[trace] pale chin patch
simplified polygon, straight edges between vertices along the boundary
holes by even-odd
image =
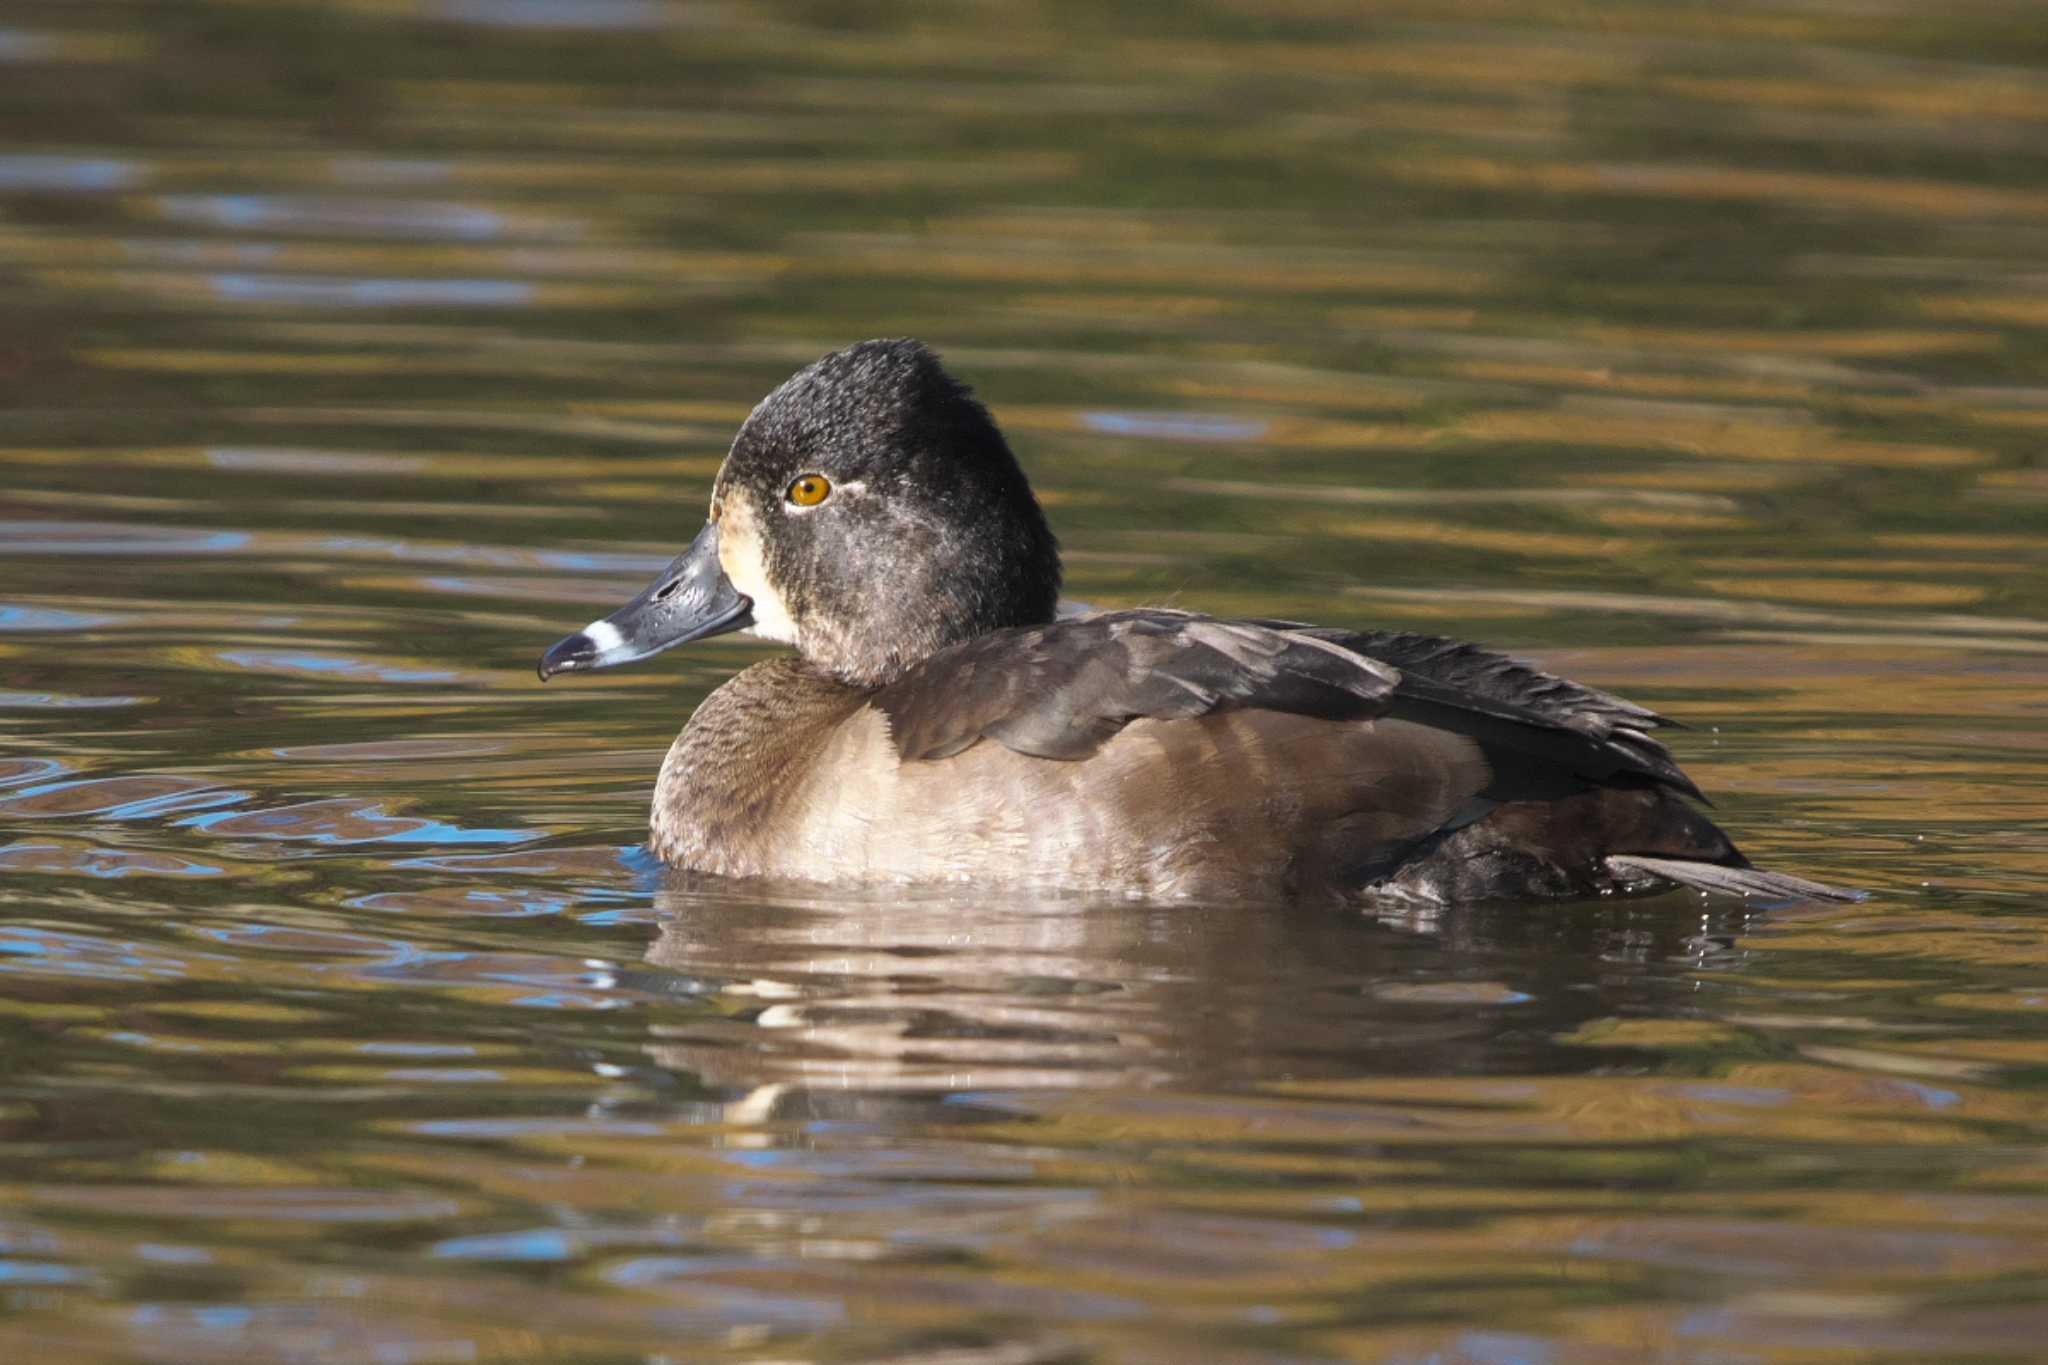
[[[732,585],[752,601],[752,624],[745,633],[763,639],[791,645],[798,643],[798,631],[778,593],[770,586],[750,504],[742,497],[727,497],[719,523],[719,554],[721,566]]]
[[[797,635],[794,625],[784,617],[773,620],[764,620],[760,610],[760,599],[755,599],[756,605],[754,624],[745,629],[742,633],[762,639],[794,646],[797,642]]]

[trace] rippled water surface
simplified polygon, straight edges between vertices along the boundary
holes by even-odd
[[[2048,32],[2034,3],[1543,3],[851,6],[634,0],[17,3],[0,16],[0,1356],[11,1361],[624,1361],[1709,1363],[2038,1358],[2048,1311]],[[679,884],[638,848],[658,756],[703,692],[766,648],[728,639],[543,690],[531,670],[541,648],[629,594],[694,530],[725,441],[756,398],[797,364],[863,335],[923,335],[995,406],[1050,505],[1077,597],[1437,630],[1492,641],[1684,717],[1678,751],[1758,861],[1873,890],[1857,907],[1750,906],[1691,897],[1410,914]]]

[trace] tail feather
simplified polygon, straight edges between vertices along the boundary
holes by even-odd
[[[1607,868],[1620,877],[1657,877],[1699,889],[1735,895],[1779,899],[1796,899],[1854,903],[1868,898],[1868,893],[1852,889],[1840,888],[1787,874],[1699,861],[1629,854],[1610,854],[1604,858]]]

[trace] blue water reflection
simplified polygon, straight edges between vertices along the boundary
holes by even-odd
[[[251,535],[241,531],[190,529],[127,523],[0,519],[0,555],[196,555],[238,550],[250,545]]]
[[[54,632],[87,630],[114,623],[122,618],[109,614],[81,612],[61,609],[0,603],[0,632]]]
[[[495,27],[553,30],[637,30],[663,28],[669,21],[668,7],[656,0],[427,0],[426,11],[430,17],[447,21]]]
[[[163,195],[154,202],[158,212],[170,220],[205,224],[227,230],[318,232],[337,231],[407,238],[487,241],[505,235],[506,223],[502,213],[462,203],[244,194],[208,195]]]
[[[376,279],[282,275],[219,274],[211,277],[211,288],[222,300],[239,303],[372,308],[393,307],[465,307],[494,308],[530,306],[539,295],[535,285],[520,281],[496,279]]]
[[[61,46],[50,35],[14,28],[0,28],[0,62],[28,62],[48,60],[59,52]]]
[[[0,690],[0,709],[37,710],[57,710],[61,711],[115,709],[144,704],[155,699],[120,695],[82,696],[43,692]]]
[[[178,826],[222,837],[311,842],[325,845],[390,844],[521,844],[542,836],[536,831],[483,827],[467,827],[423,817],[393,815],[379,803],[329,799],[250,810],[238,808],[190,816],[172,822]]]
[[[1259,440],[1267,434],[1268,424],[1262,420],[1190,413],[1153,413],[1093,411],[1080,414],[1081,422],[1087,429],[1109,435],[1196,442],[1247,442]]]
[[[96,847],[70,841],[46,842],[26,840],[0,845],[0,870],[47,875],[82,875],[102,879],[138,877],[210,878],[226,875],[225,865],[204,862],[163,851]]]
[[[0,192],[31,191],[42,193],[101,193],[132,188],[141,182],[146,172],[136,163],[120,159],[15,153],[0,155]]]
[[[219,656],[222,661],[239,668],[262,672],[322,675],[359,681],[364,680],[392,683],[448,682],[458,679],[460,674],[446,669],[391,666],[353,657],[266,649],[223,650]]]
[[[553,1261],[567,1260],[584,1249],[582,1241],[559,1229],[542,1228],[510,1233],[483,1235],[450,1239],[436,1244],[431,1252],[436,1258],[466,1260]]]
[[[61,1285],[86,1282],[94,1278],[90,1272],[75,1267],[53,1263],[0,1259],[0,1286],[20,1287]]]

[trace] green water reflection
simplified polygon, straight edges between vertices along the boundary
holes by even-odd
[[[2048,42],[2033,5],[1330,3],[897,8],[631,0],[408,0],[69,5],[24,0],[0,29],[0,1106],[0,1354],[11,1360],[1513,1361],[2033,1359],[2048,1324],[2044,891],[2048,893],[2048,139]],[[764,647],[726,640],[546,692],[530,674],[539,648],[640,584],[694,528],[725,441],[757,397],[799,363],[861,336],[926,337],[997,409],[1050,508],[1077,598],[1433,629],[1507,646],[1692,721],[1679,752],[1757,860],[1878,892],[1856,908],[1758,910],[1691,898],[1416,916],[721,887],[664,879],[637,849],[653,769],[691,704]]]

